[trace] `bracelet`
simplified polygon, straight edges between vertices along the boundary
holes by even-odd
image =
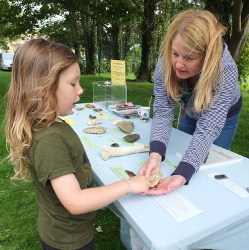
[[[131,194],[132,190],[132,185],[128,179],[124,179],[129,185],[129,190],[128,194]]]

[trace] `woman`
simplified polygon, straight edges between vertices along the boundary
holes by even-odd
[[[186,152],[178,166],[171,176],[162,180],[156,189],[150,190],[148,194],[155,195],[170,193],[182,185],[187,184],[190,180],[193,174],[197,172],[200,166],[207,156],[211,146],[214,144],[229,149],[233,139],[237,127],[242,101],[238,79],[238,74],[236,65],[229,52],[227,46],[221,37],[226,33],[226,28],[208,11],[187,10],[177,14],[169,26],[168,31],[161,50],[160,57],[155,70],[155,82],[154,91],[155,97],[153,123],[152,124],[150,146],[150,155],[148,160],[142,167],[140,171],[141,175],[149,176],[151,172],[160,172],[161,163],[164,159],[171,132],[172,123],[174,116],[174,110],[177,102],[181,107],[180,130],[193,135],[192,139]]]

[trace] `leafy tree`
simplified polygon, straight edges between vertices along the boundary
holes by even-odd
[[[230,52],[236,62],[237,62],[241,54],[246,41],[248,37],[249,29],[249,0],[233,0],[235,1],[229,0],[206,0],[206,4],[205,8],[209,10],[213,13],[217,15],[226,25],[228,27],[228,31],[225,37],[224,37],[227,44]]]
[[[63,39],[59,41],[68,44],[72,48],[74,48],[76,54],[80,59],[81,57],[82,46],[84,50],[86,61],[86,65],[85,74],[95,74],[96,67],[95,63],[96,45],[96,24],[92,14],[96,6],[96,0],[91,1],[91,0],[80,1],[80,0],[67,1],[63,0],[39,0],[44,3],[49,2],[55,11],[59,10],[58,14],[64,16],[64,22],[60,22],[63,26],[63,30],[68,32],[60,32],[59,35],[57,30],[56,32],[57,36]]]
[[[125,59],[129,64],[127,68],[131,68],[136,71],[137,80],[152,82],[152,75],[157,59],[160,46],[166,32],[170,18],[182,9],[192,8],[203,9],[204,7],[219,16],[224,23],[228,26],[228,33],[225,39],[236,62],[240,56],[249,32],[248,18],[249,8],[249,0],[149,0],[121,0],[117,1],[111,0],[73,0],[69,1],[65,0],[1,0],[0,5],[1,10],[0,15],[0,46],[3,48],[9,40],[13,40],[17,37],[32,36],[32,35],[45,36],[56,41],[64,43],[74,49],[79,58],[83,55],[86,60],[84,64],[86,74],[94,74],[96,71],[96,58],[98,54],[98,59],[99,73],[102,66],[102,58],[107,59]],[[246,59],[249,55],[246,55],[240,61],[240,68],[241,75],[246,76],[242,69],[241,65],[247,65],[241,61]]]
[[[249,38],[248,38],[245,44],[244,48],[240,57],[237,63],[238,68],[239,72],[239,80],[242,86],[246,87],[249,83],[247,82],[249,74]]]
[[[128,30],[130,29],[132,24],[136,18],[137,14],[136,8],[128,1],[126,0],[112,1],[114,0],[106,0],[104,1],[99,1],[97,5],[96,14],[96,19],[99,26],[102,26],[102,32],[106,32],[111,38],[111,58],[116,60],[123,59],[121,55],[124,55],[121,50],[120,41],[121,36],[122,38],[123,32],[129,34]]]
[[[155,20],[155,16],[156,6],[158,2],[158,0],[144,0],[143,3],[143,9],[139,8],[141,6],[138,1],[134,0],[132,0],[139,10],[143,13],[143,17],[141,27],[142,34],[141,49],[141,63],[138,71],[137,80],[151,82],[151,68],[150,64],[152,57],[152,49],[154,42]]]
[[[13,0],[3,0],[4,3],[9,3],[11,16],[7,13],[1,13],[0,16],[3,20],[8,20],[9,25],[4,30],[0,31],[0,36],[4,34],[8,37],[12,37],[12,34],[22,36],[37,35],[35,36],[45,35],[51,38],[56,38],[56,41],[65,43],[75,50],[75,53],[80,56],[81,47],[84,46],[87,59],[87,74],[95,74],[95,48],[94,39],[95,31],[94,33],[95,25],[91,18],[91,12],[94,7],[94,2],[97,0],[83,0],[85,1],[75,0],[70,1],[62,0],[37,0],[33,1],[29,0],[21,0],[17,1]],[[55,18],[59,16],[63,17],[59,21]],[[60,27],[61,24],[64,27]]]
[[[142,38],[141,45],[141,64],[138,70],[137,75],[137,80],[142,81],[146,81],[151,82],[152,78],[152,69],[154,69],[161,41],[164,37],[167,28],[168,22],[172,16],[173,16],[182,9],[191,8],[195,7],[195,3],[200,9],[201,2],[197,0],[187,1],[188,0],[183,1],[179,0],[172,1],[168,0],[131,0],[138,9],[142,17],[141,28],[141,34]]]
[[[0,35],[1,33],[0,38],[0,48],[5,49],[3,50],[8,50],[8,44],[7,46],[8,41],[2,34],[5,27],[6,25],[7,27],[8,23],[6,23],[6,19],[2,16],[0,16]],[[5,12],[5,13],[9,11],[9,4],[5,2],[0,2],[0,6],[1,12]]]
[[[218,16],[223,23],[228,27],[228,31],[224,38],[228,46],[230,52],[237,64],[239,71],[239,79],[240,83],[245,82],[249,74],[248,70],[249,66],[249,60],[248,62],[249,55],[248,44],[249,22],[249,0],[207,0],[205,8],[209,10],[217,16]]]
[[[18,6],[12,5],[7,1],[1,1],[0,4],[0,47],[4,50],[9,50],[8,43],[19,38],[23,31],[23,29],[20,24],[20,23],[24,24],[23,20],[16,21],[15,17],[21,15],[21,10]]]

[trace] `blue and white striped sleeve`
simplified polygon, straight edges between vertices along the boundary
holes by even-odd
[[[150,143],[150,152],[156,152],[162,155],[163,161],[165,158],[166,149],[169,140],[172,128],[172,124],[174,117],[175,101],[167,96],[166,88],[164,82],[164,75],[162,67],[162,61],[160,58],[155,69],[154,80],[154,92],[155,98],[153,110],[153,117],[151,130]]]

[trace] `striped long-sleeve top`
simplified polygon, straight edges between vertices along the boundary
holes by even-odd
[[[227,117],[234,115],[239,112],[241,105],[241,98],[240,87],[238,83],[238,73],[236,65],[225,43],[224,44],[224,48],[221,60],[222,60],[222,73],[219,74],[216,87],[217,91],[213,91],[213,104],[201,113],[197,113],[192,109],[194,101],[194,94],[191,95],[186,105],[186,112],[188,116],[197,120],[196,129],[192,137],[192,139],[186,152],[173,174],[179,174],[185,177],[188,183],[194,173],[197,172],[200,166],[205,159],[214,141],[220,134],[224,126]],[[162,64],[162,59],[159,59],[155,70],[154,79],[154,92],[155,98],[153,110],[154,110],[150,140],[150,152],[156,152],[162,155],[163,159],[165,158],[166,151],[172,128],[172,124],[174,117],[174,112],[176,101],[167,96],[167,92],[164,81],[164,70]],[[182,107],[186,104],[181,100],[176,102]]]

